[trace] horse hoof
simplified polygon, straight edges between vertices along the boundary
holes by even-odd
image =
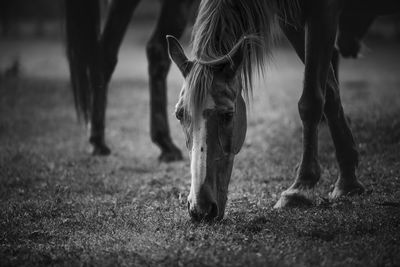
[[[100,145],[96,144],[98,145],[93,145],[92,152],[91,154],[94,156],[107,156],[111,154],[111,150],[104,144]]]
[[[355,182],[349,185],[344,186],[342,185],[335,185],[335,187],[333,191],[329,194],[329,197],[334,200],[335,199],[337,199],[341,197],[350,196],[359,195],[365,192],[365,189],[363,185],[357,181],[355,181]]]
[[[312,201],[310,196],[312,195],[311,190],[310,190],[289,189],[283,192],[282,192],[281,196],[277,203],[274,205],[274,209],[286,208],[297,207],[308,207],[313,205],[313,201]]]
[[[162,152],[160,156],[159,155],[159,160],[160,162],[164,162],[168,163],[170,162],[179,161],[183,160],[183,157],[181,151],[177,149],[177,150],[170,151],[166,152]]]

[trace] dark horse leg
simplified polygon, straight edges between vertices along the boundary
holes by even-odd
[[[330,68],[327,85],[326,97],[326,101],[324,110],[325,114],[328,119],[328,123],[336,151],[336,156],[339,167],[339,177],[336,183],[333,192],[329,195],[334,199],[343,196],[354,194],[359,194],[364,192],[364,188],[357,179],[355,172],[358,165],[358,154],[352,133],[348,125],[348,120],[344,114],[343,108],[341,103],[339,87],[334,75],[332,68]]]
[[[340,54],[338,48],[335,47],[333,51],[331,62],[331,64],[333,68],[335,78],[338,83],[339,83],[339,70],[340,58]],[[326,122],[326,118],[325,115],[324,115],[321,120],[321,123],[325,123]]]
[[[121,44],[129,23],[131,19],[132,15],[140,0],[115,0],[111,2],[105,26],[100,40],[102,46],[105,66],[104,75],[104,79],[107,84],[109,83],[112,75],[116,66],[118,59],[118,54]]]
[[[105,62],[102,54],[103,50],[101,43],[99,42],[100,28],[100,10],[95,8],[94,22],[96,25],[95,32],[91,33],[97,37],[92,44],[93,53],[93,57],[89,64],[88,70],[91,89],[92,94],[90,118],[88,123],[90,132],[89,141],[93,147],[92,152],[93,155],[109,155],[111,152],[105,141],[105,117],[107,101],[107,84],[104,78]]]
[[[100,8],[97,0],[80,1],[78,0],[65,0],[66,14],[67,55],[68,56],[71,78],[73,92],[74,94],[75,106],[79,117],[83,117],[86,123],[91,121],[93,105],[93,91],[100,89],[96,86],[101,86],[101,75],[95,72],[101,71],[101,66],[97,66],[98,61],[99,47],[97,41],[100,28],[100,20],[99,16]],[[98,149],[105,154],[109,153],[109,149],[104,145],[104,135],[101,134],[102,130],[98,129],[95,136],[91,135],[90,139],[98,141]],[[92,80],[100,79],[99,81],[92,85]],[[95,65],[95,69],[91,68]]]
[[[321,2],[316,4],[315,12],[311,12],[305,26],[305,31],[298,31],[284,24],[283,28],[284,32],[305,64],[305,75],[303,92],[299,102],[299,111],[303,124],[303,154],[296,178],[291,187],[282,193],[280,200],[276,203],[275,208],[306,204],[311,204],[310,193],[320,178],[320,168],[318,160],[318,125],[323,112],[327,118],[335,146],[340,170],[340,175],[332,196],[337,197],[354,192],[362,192],[363,188],[358,182],[354,173],[358,162],[358,156],[352,135],[345,118],[341,104],[338,87],[331,65],[332,56],[338,20],[338,12],[332,12],[332,6],[327,6]]]
[[[170,66],[170,60],[168,56],[167,48],[166,35],[172,35],[178,38],[182,35],[186,26],[190,7],[193,1],[183,0],[165,0],[162,5],[162,10],[155,30],[150,40],[147,45],[147,55],[149,63],[148,69],[150,78],[151,123],[151,137],[153,142],[159,146],[162,152],[159,160],[168,162],[182,159],[181,151],[175,146],[171,139],[168,122],[167,111],[167,92],[166,79]]]
[[[93,107],[91,119],[90,137],[89,141],[93,146],[93,155],[107,155],[111,152],[105,144],[105,117],[107,105],[107,88],[117,63],[118,52],[133,12],[140,0],[114,0],[111,3],[104,29],[97,42],[100,51],[97,55],[97,59],[98,65],[91,67],[95,70],[101,66],[101,71],[95,71],[100,76],[91,83],[95,85],[97,81],[102,86],[95,86],[93,92]]]
[[[66,10],[67,53],[69,61],[72,85],[77,113],[81,115],[89,126],[90,130],[90,134],[89,141],[93,147],[93,155],[108,155],[110,151],[105,142],[105,116],[107,100],[107,86],[117,61],[117,56],[120,44],[133,11],[139,1],[135,0],[130,1],[126,0],[116,0],[111,3],[111,7],[103,33],[100,38],[100,8],[98,0],[78,1],[80,0],[65,0]]]
[[[333,52],[331,62],[336,80],[339,82],[339,73],[340,55],[339,50],[335,47]]]

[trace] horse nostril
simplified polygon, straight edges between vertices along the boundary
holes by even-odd
[[[199,222],[205,217],[200,213],[199,213],[197,209],[190,209],[189,207],[189,214],[192,220],[192,221]]]

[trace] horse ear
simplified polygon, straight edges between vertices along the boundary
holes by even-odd
[[[188,59],[185,54],[183,49],[178,40],[174,37],[170,35],[167,35],[166,37],[168,45],[168,52],[171,59],[177,66],[181,72],[184,77],[186,77],[190,71],[192,66],[192,62],[188,60]]]
[[[245,101],[241,95],[239,95],[237,101],[235,116],[233,142],[232,141],[233,149],[233,153],[235,154],[239,153],[240,150],[245,140],[247,128],[247,118]]]

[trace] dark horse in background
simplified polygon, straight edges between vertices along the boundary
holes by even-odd
[[[88,124],[90,132],[89,141],[93,148],[93,155],[107,155],[111,152],[105,141],[105,117],[107,101],[107,88],[118,60],[118,52],[132,15],[140,0],[111,0],[104,27],[101,29],[100,6],[99,0],[66,0],[66,18],[67,54],[69,62],[75,104],[78,114]],[[151,125],[151,140],[161,148],[160,160],[168,162],[182,159],[182,155],[171,139],[168,122],[167,111],[167,93],[166,78],[170,65],[165,37],[169,33],[179,38],[183,33],[187,23],[191,7],[196,0],[164,0],[156,27],[146,47],[150,87]]]
[[[72,86],[77,113],[89,125],[89,141],[93,148],[93,155],[107,155],[111,152],[105,141],[105,119],[107,100],[107,88],[118,60],[119,49],[133,13],[140,0],[111,0],[104,26],[101,29],[100,5],[99,0],[66,0],[66,18],[67,52],[70,69]],[[169,130],[167,112],[167,90],[166,79],[170,66],[165,39],[166,34],[175,35],[178,39],[183,33],[188,21],[189,11],[199,1],[195,0],[163,0],[161,11],[156,27],[146,47],[148,62],[151,112],[150,116],[151,140],[161,148],[160,160],[167,161],[182,160],[182,154],[172,141]],[[343,14],[341,20],[338,41],[338,46],[342,55],[346,57],[350,56],[354,57],[359,53],[360,41],[372,21],[373,16],[347,16]],[[339,52],[335,50],[333,60],[336,77],[338,73]]]
[[[301,97],[298,102],[298,108],[303,127],[302,131],[303,148],[299,166],[292,185],[282,193],[274,208],[279,208],[302,205],[309,205],[313,203],[314,188],[320,179],[321,175],[318,152],[318,129],[322,116],[326,117],[335,148],[339,171],[339,175],[330,196],[333,199],[364,192],[364,188],[357,178],[358,152],[351,130],[345,117],[340,97],[339,86],[334,71],[335,44],[341,16],[349,18],[360,15],[368,17],[396,13],[400,13],[400,2],[395,0],[228,0],[202,0],[193,31],[193,59],[189,60],[176,38],[169,35],[168,39],[170,56],[180,70],[185,79],[176,109],[177,118],[181,121],[187,140],[187,147],[191,154],[191,186],[188,198],[188,212],[194,220],[210,220],[223,218],[227,200],[228,188],[235,155],[241,150],[246,134],[246,104],[243,98],[252,93],[252,77],[255,70],[263,71],[265,57],[271,50],[277,24],[281,28],[305,66]]]

